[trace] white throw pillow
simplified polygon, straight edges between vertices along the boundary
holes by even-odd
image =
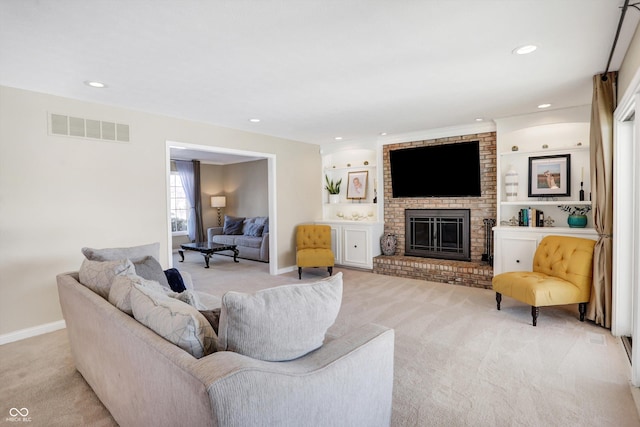
[[[221,300],[217,297],[203,292],[191,290],[188,289],[182,292],[171,296],[175,298],[186,303],[200,311],[205,310],[212,310],[221,307]]]
[[[135,269],[131,261],[127,259],[112,261],[93,261],[84,259],[79,272],[79,281],[90,289],[107,300],[113,280],[117,276],[135,274]]]
[[[135,284],[139,285],[156,292],[163,293],[171,297],[175,297],[180,294],[175,293],[164,287],[155,281],[145,279],[137,275],[129,275],[125,276],[118,276],[114,279],[109,292],[108,298],[109,302],[127,314],[132,315],[132,311],[130,294]]]
[[[130,294],[132,310],[135,319],[155,332],[159,335],[198,358],[202,357],[215,351],[216,347],[216,336],[212,327],[205,317],[195,308],[179,300],[160,292],[154,291],[138,284],[134,284]]]
[[[285,361],[300,357],[320,347],[323,343],[327,329],[334,323],[340,309],[343,289],[342,273],[314,283],[287,285],[263,290],[250,294],[230,291],[223,295],[218,334],[218,351],[233,351],[254,358],[267,361]]]

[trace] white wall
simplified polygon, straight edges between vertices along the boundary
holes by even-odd
[[[295,265],[294,236],[296,225],[319,217],[321,213],[321,191],[317,182],[321,172],[321,161],[318,146],[193,122],[0,86],[0,336],[62,319],[55,282],[55,274],[78,269],[82,261],[81,246],[99,247],[126,246],[160,241],[160,263],[167,267],[168,241],[166,174],[166,140],[266,153],[276,156],[278,235],[277,261],[280,268]],[[49,112],[94,119],[130,124],[131,143],[120,143],[48,135],[47,116]]]

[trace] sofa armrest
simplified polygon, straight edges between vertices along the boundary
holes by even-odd
[[[194,369],[207,387],[217,425],[281,425],[284,419],[287,425],[304,425],[311,418],[317,426],[343,425],[348,426],[389,426],[391,417],[393,380],[394,330],[377,325],[367,324],[339,338],[330,340],[318,349],[298,359],[284,362],[268,362],[256,360],[233,352],[219,352],[195,361]]]
[[[267,232],[262,235],[263,238],[260,249],[260,259],[264,261],[269,262],[269,233]]]
[[[207,233],[208,241],[211,242],[214,235],[222,235],[223,233],[223,227],[213,227],[207,229]]]

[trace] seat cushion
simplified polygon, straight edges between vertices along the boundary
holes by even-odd
[[[492,285],[494,291],[513,298],[529,305],[537,307],[580,303],[589,301],[590,292],[581,289],[569,281],[538,272],[507,272],[496,275],[492,280]]]
[[[245,236],[236,236],[235,240],[235,244],[239,246],[254,248],[260,248],[262,244],[263,239],[260,235],[260,237]]]
[[[233,351],[257,359],[268,361],[285,361],[300,357],[320,347],[323,343],[326,331],[334,322],[339,311],[342,298],[342,273],[317,282],[281,286],[263,290],[250,294],[230,291],[223,295],[218,334],[218,351]]]
[[[330,249],[312,248],[310,249],[303,249],[297,251],[297,267],[315,267],[334,266],[334,254]]]
[[[236,244],[236,238],[239,236],[235,235],[214,235],[211,240],[214,243],[222,244],[227,245],[231,245]]]

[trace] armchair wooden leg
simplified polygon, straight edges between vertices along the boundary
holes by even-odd
[[[496,292],[496,296],[497,310],[499,310],[501,309],[501,305],[502,295],[500,293]]]
[[[331,277],[333,271],[333,267],[329,266],[328,268],[328,272]]]
[[[579,309],[580,317],[580,321],[583,322],[585,317],[587,303],[579,303]]]
[[[299,280],[300,279],[301,281],[301,277],[302,267],[298,267]]]
[[[535,327],[537,324],[537,320],[539,313],[539,307],[533,307],[532,305],[531,312],[533,320],[533,326]]]

